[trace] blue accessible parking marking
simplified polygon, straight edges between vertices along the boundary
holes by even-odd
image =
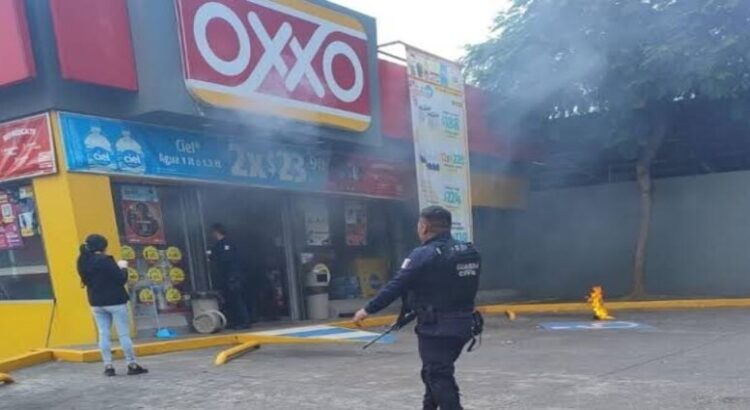
[[[279,336],[302,338],[315,338],[335,340],[346,340],[366,343],[376,338],[380,334],[356,329],[352,329],[324,325],[308,326],[253,333],[258,335]],[[383,344],[390,344],[395,342],[395,338],[392,334],[387,336],[379,340],[378,343]]]
[[[578,322],[546,322],[539,325],[542,329],[549,330],[621,330],[644,329],[654,329],[650,326],[641,324],[635,322],[623,321],[595,321],[587,322],[582,321]]]

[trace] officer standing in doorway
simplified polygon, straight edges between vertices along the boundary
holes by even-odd
[[[354,322],[359,324],[370,315],[380,311],[407,293],[410,307],[416,312],[417,318],[416,332],[418,336],[420,357],[422,361],[421,375],[426,389],[422,409],[435,409],[452,410],[461,409],[459,390],[454,377],[455,363],[467,342],[479,333],[477,325],[482,319],[475,311],[475,298],[479,282],[481,259],[473,245],[455,240],[451,235],[452,217],[450,212],[442,207],[433,206],[424,209],[420,214],[417,231],[422,245],[412,251],[395,276],[366,307],[355,313]]]
[[[237,329],[248,329],[251,325],[251,318],[245,298],[244,290],[247,276],[243,268],[240,257],[234,245],[227,237],[226,228],[220,224],[214,224],[211,228],[211,235],[214,240],[214,244],[208,252],[209,257],[212,264],[212,271],[216,288],[220,291],[224,300],[224,309],[230,323],[230,328]]]

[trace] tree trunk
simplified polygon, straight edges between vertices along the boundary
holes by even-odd
[[[637,239],[634,260],[633,285],[632,296],[635,298],[642,298],[645,294],[645,262],[646,250],[650,228],[652,212],[652,199],[650,165],[639,161],[636,167],[638,182],[640,193],[640,226]]]
[[[666,126],[662,123],[655,127],[654,132],[650,137],[646,146],[636,166],[637,178],[640,194],[640,225],[635,249],[633,275],[633,283],[632,298],[643,298],[647,293],[645,285],[645,264],[647,247],[649,236],[652,217],[653,197],[651,173],[651,165],[663,141],[666,131]]]

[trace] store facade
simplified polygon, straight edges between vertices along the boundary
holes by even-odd
[[[373,294],[388,278],[414,240],[416,201],[413,151],[410,142],[407,86],[405,68],[378,60],[374,19],[324,1],[188,0],[149,2],[134,0],[11,0],[0,5],[0,21],[13,32],[0,40],[0,49],[11,63],[0,69],[0,204],[0,335],[0,357],[39,347],[90,344],[96,340],[94,324],[74,266],[80,242],[91,232],[107,236],[113,253],[131,261],[129,283],[135,328],[147,336],[159,317],[160,324],[189,332],[191,298],[215,285],[206,256],[209,225],[223,223],[242,253],[251,283],[247,291],[257,319],[306,319],[304,276],[316,265],[325,265],[332,275],[330,291],[335,316]],[[511,207],[521,204],[519,185],[500,195],[496,178],[474,194],[488,206]],[[474,133],[475,155],[502,151],[482,143],[489,132]]]
[[[175,128],[61,112],[54,114],[68,172],[107,176],[110,181],[111,196],[123,257],[131,262],[130,277],[131,298],[138,328],[154,329],[157,314],[162,325],[188,328],[190,295],[215,289],[206,254],[212,242],[207,234],[212,224],[225,225],[242,258],[248,277],[247,299],[257,320],[284,318],[298,320],[306,317],[303,277],[314,265],[323,264],[332,272],[332,299],[350,299],[365,296],[359,284],[375,281],[375,289],[386,279],[393,263],[395,250],[404,247],[392,231],[395,216],[406,207],[405,167],[397,162],[333,151],[313,145],[295,145],[212,134],[208,135]]]

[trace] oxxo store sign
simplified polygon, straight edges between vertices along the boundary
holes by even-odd
[[[186,83],[194,97],[206,104],[227,108],[244,110],[322,124],[359,132],[367,130],[372,122],[369,55],[373,52],[364,26],[356,18],[304,0],[267,1],[263,0],[177,0]]]

